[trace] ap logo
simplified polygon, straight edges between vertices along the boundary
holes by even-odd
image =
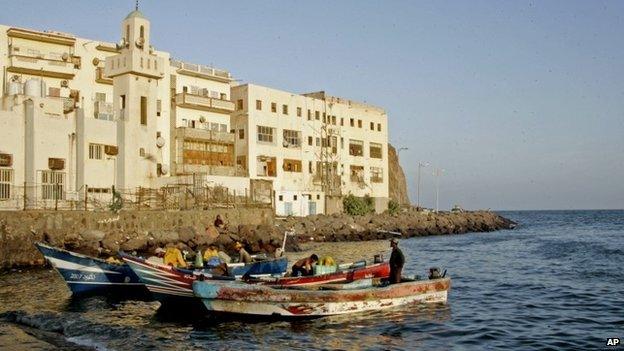
[[[618,346],[620,343],[620,339],[618,338],[608,338],[606,344],[606,346]]]

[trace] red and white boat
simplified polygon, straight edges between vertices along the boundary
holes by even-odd
[[[333,283],[349,283],[357,280],[369,278],[385,278],[389,277],[390,271],[390,267],[388,262],[382,262],[369,265],[364,265],[350,264],[342,265],[342,268],[335,272],[331,273],[310,276],[288,277],[282,277],[274,279],[268,279],[248,280],[247,283],[255,283],[263,285],[278,286],[306,286]]]

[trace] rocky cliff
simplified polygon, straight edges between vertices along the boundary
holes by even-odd
[[[410,205],[407,189],[406,177],[400,165],[398,155],[396,149],[392,145],[388,144],[389,179],[389,197],[395,201],[402,205]]]

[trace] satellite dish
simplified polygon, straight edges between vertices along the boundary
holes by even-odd
[[[142,48],[144,44],[144,38],[140,37],[138,38],[137,38],[136,42],[136,46],[140,48]]]
[[[156,143],[156,144],[158,148],[162,148],[165,144],[166,141],[165,140],[163,137],[158,137]]]
[[[161,174],[166,175],[169,171],[169,166],[166,164],[162,164],[161,167]]]

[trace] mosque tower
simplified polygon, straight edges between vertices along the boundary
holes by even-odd
[[[157,97],[157,90],[160,79],[164,77],[164,60],[155,55],[154,50],[150,45],[150,23],[139,10],[138,6],[122,22],[122,38],[117,46],[119,53],[106,59],[105,75],[113,79],[113,107],[117,117],[117,139],[118,153],[116,163],[115,186],[121,190],[134,190],[138,187],[149,187],[151,178],[157,177],[156,155],[157,151],[156,141],[157,129],[156,123]]]

